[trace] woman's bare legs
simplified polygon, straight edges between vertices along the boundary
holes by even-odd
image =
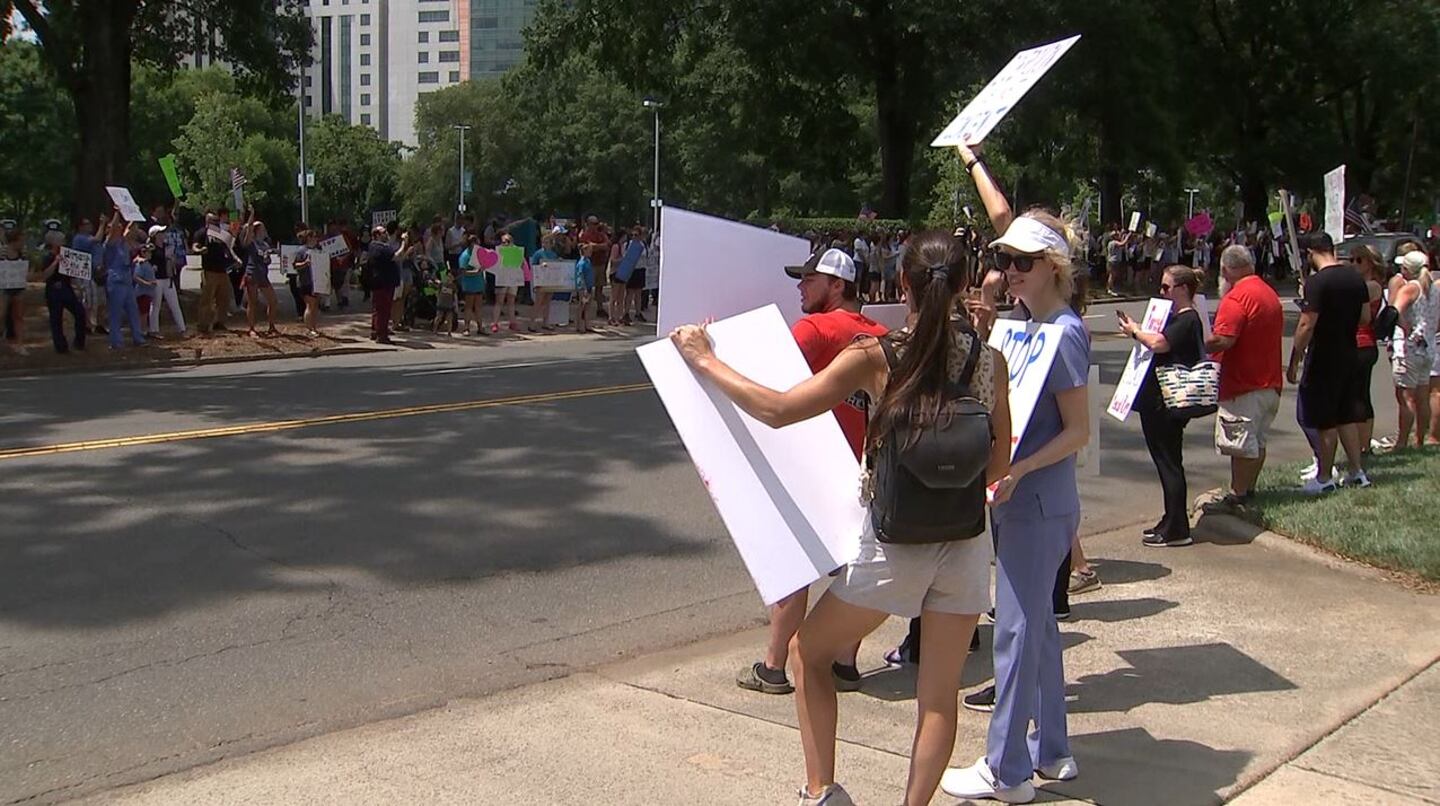
[[[962,671],[979,614],[958,615],[926,610],[921,615],[921,648],[917,687],[917,719],[906,794],[906,806],[924,806],[930,802],[953,753],[957,720],[957,698]]]

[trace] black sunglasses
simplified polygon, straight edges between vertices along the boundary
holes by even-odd
[[[1013,255],[996,249],[993,254],[995,266],[1002,271],[1006,271],[1013,266],[1018,273],[1029,273],[1033,268],[1035,263],[1042,256],[1030,255]]]

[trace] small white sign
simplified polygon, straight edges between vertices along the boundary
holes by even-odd
[[[302,248],[300,245],[281,245],[279,254],[280,256],[280,270],[287,276],[295,275],[298,273],[294,266],[295,258]]]
[[[322,250],[317,248],[309,251],[312,283],[316,296],[326,296],[333,293],[331,277],[330,257]]]
[[[532,267],[533,287],[539,289],[553,289],[572,290],[576,287],[574,274],[576,261],[566,260],[544,260]]]
[[[348,255],[350,251],[342,235],[337,234],[318,242],[318,246],[326,255],[332,259]]]
[[[106,186],[106,190],[126,221],[133,222],[144,222],[146,218],[135,201],[131,193],[127,188],[114,186]]]
[[[1139,211],[1134,211],[1131,216],[1128,229],[1132,232],[1138,232],[1141,223],[1142,215]]]
[[[372,226],[376,227],[385,225],[398,219],[398,212],[395,210],[381,210],[372,213]]]
[[[2,260],[0,264],[0,289],[12,290],[25,288],[27,283],[29,268],[28,260]]]
[[[61,247],[61,262],[58,271],[61,275],[90,282],[92,276],[91,255],[87,252],[76,250],[66,247]]]
[[[1152,222],[1145,224],[1145,237],[1150,238],[1156,237],[1158,230],[1157,225]]]
[[[1107,411],[1113,417],[1122,422],[1127,419],[1154,357],[1154,352],[1137,342],[1132,349],[1120,381],[1117,386]],[[1150,300],[1141,328],[1144,332],[1153,333],[1162,331],[1167,320],[1173,303],[1169,300],[1155,298]]]
[[[1341,165],[1324,175],[1325,202],[1325,230],[1337,245],[1344,240],[1344,216],[1346,200],[1346,165]]]
[[[866,317],[892,331],[899,330],[906,326],[909,312],[909,305],[902,303],[886,303],[884,304],[870,304],[862,307],[861,314]]]
[[[1006,360],[1009,376],[1009,401],[1012,425],[1012,457],[1025,433],[1044,388],[1064,334],[1064,326],[1007,319],[1001,319],[994,324],[988,344],[1002,353]]]
[[[1077,35],[1054,43],[1018,52],[1012,59],[932,142],[931,146],[942,147],[981,142],[1024,96],[1081,37]]]

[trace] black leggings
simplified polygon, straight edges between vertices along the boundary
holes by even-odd
[[[1358,374],[1356,387],[1360,394],[1360,402],[1366,420],[1373,420],[1375,416],[1371,390],[1372,386],[1373,371],[1378,362],[1379,356],[1378,346],[1374,345],[1358,349],[1358,361],[1357,366]]]

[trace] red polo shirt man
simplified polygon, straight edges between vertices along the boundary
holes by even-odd
[[[797,279],[804,317],[792,326],[792,334],[812,371],[817,373],[825,367],[860,335],[882,336],[888,332],[887,328],[862,315],[858,294],[856,265],[844,251],[834,248],[817,252],[803,265],[785,268],[788,275]],[[785,673],[789,644],[805,615],[808,602],[808,588],[803,588],[774,604],[771,610],[770,638],[764,660],[743,669],[737,678],[739,687],[771,694],[787,694],[794,690]],[[863,449],[869,401],[859,394],[832,410],[857,459]],[[833,667],[838,690],[857,690],[861,681],[854,658],[858,646],[851,648],[843,663],[837,662]]]

